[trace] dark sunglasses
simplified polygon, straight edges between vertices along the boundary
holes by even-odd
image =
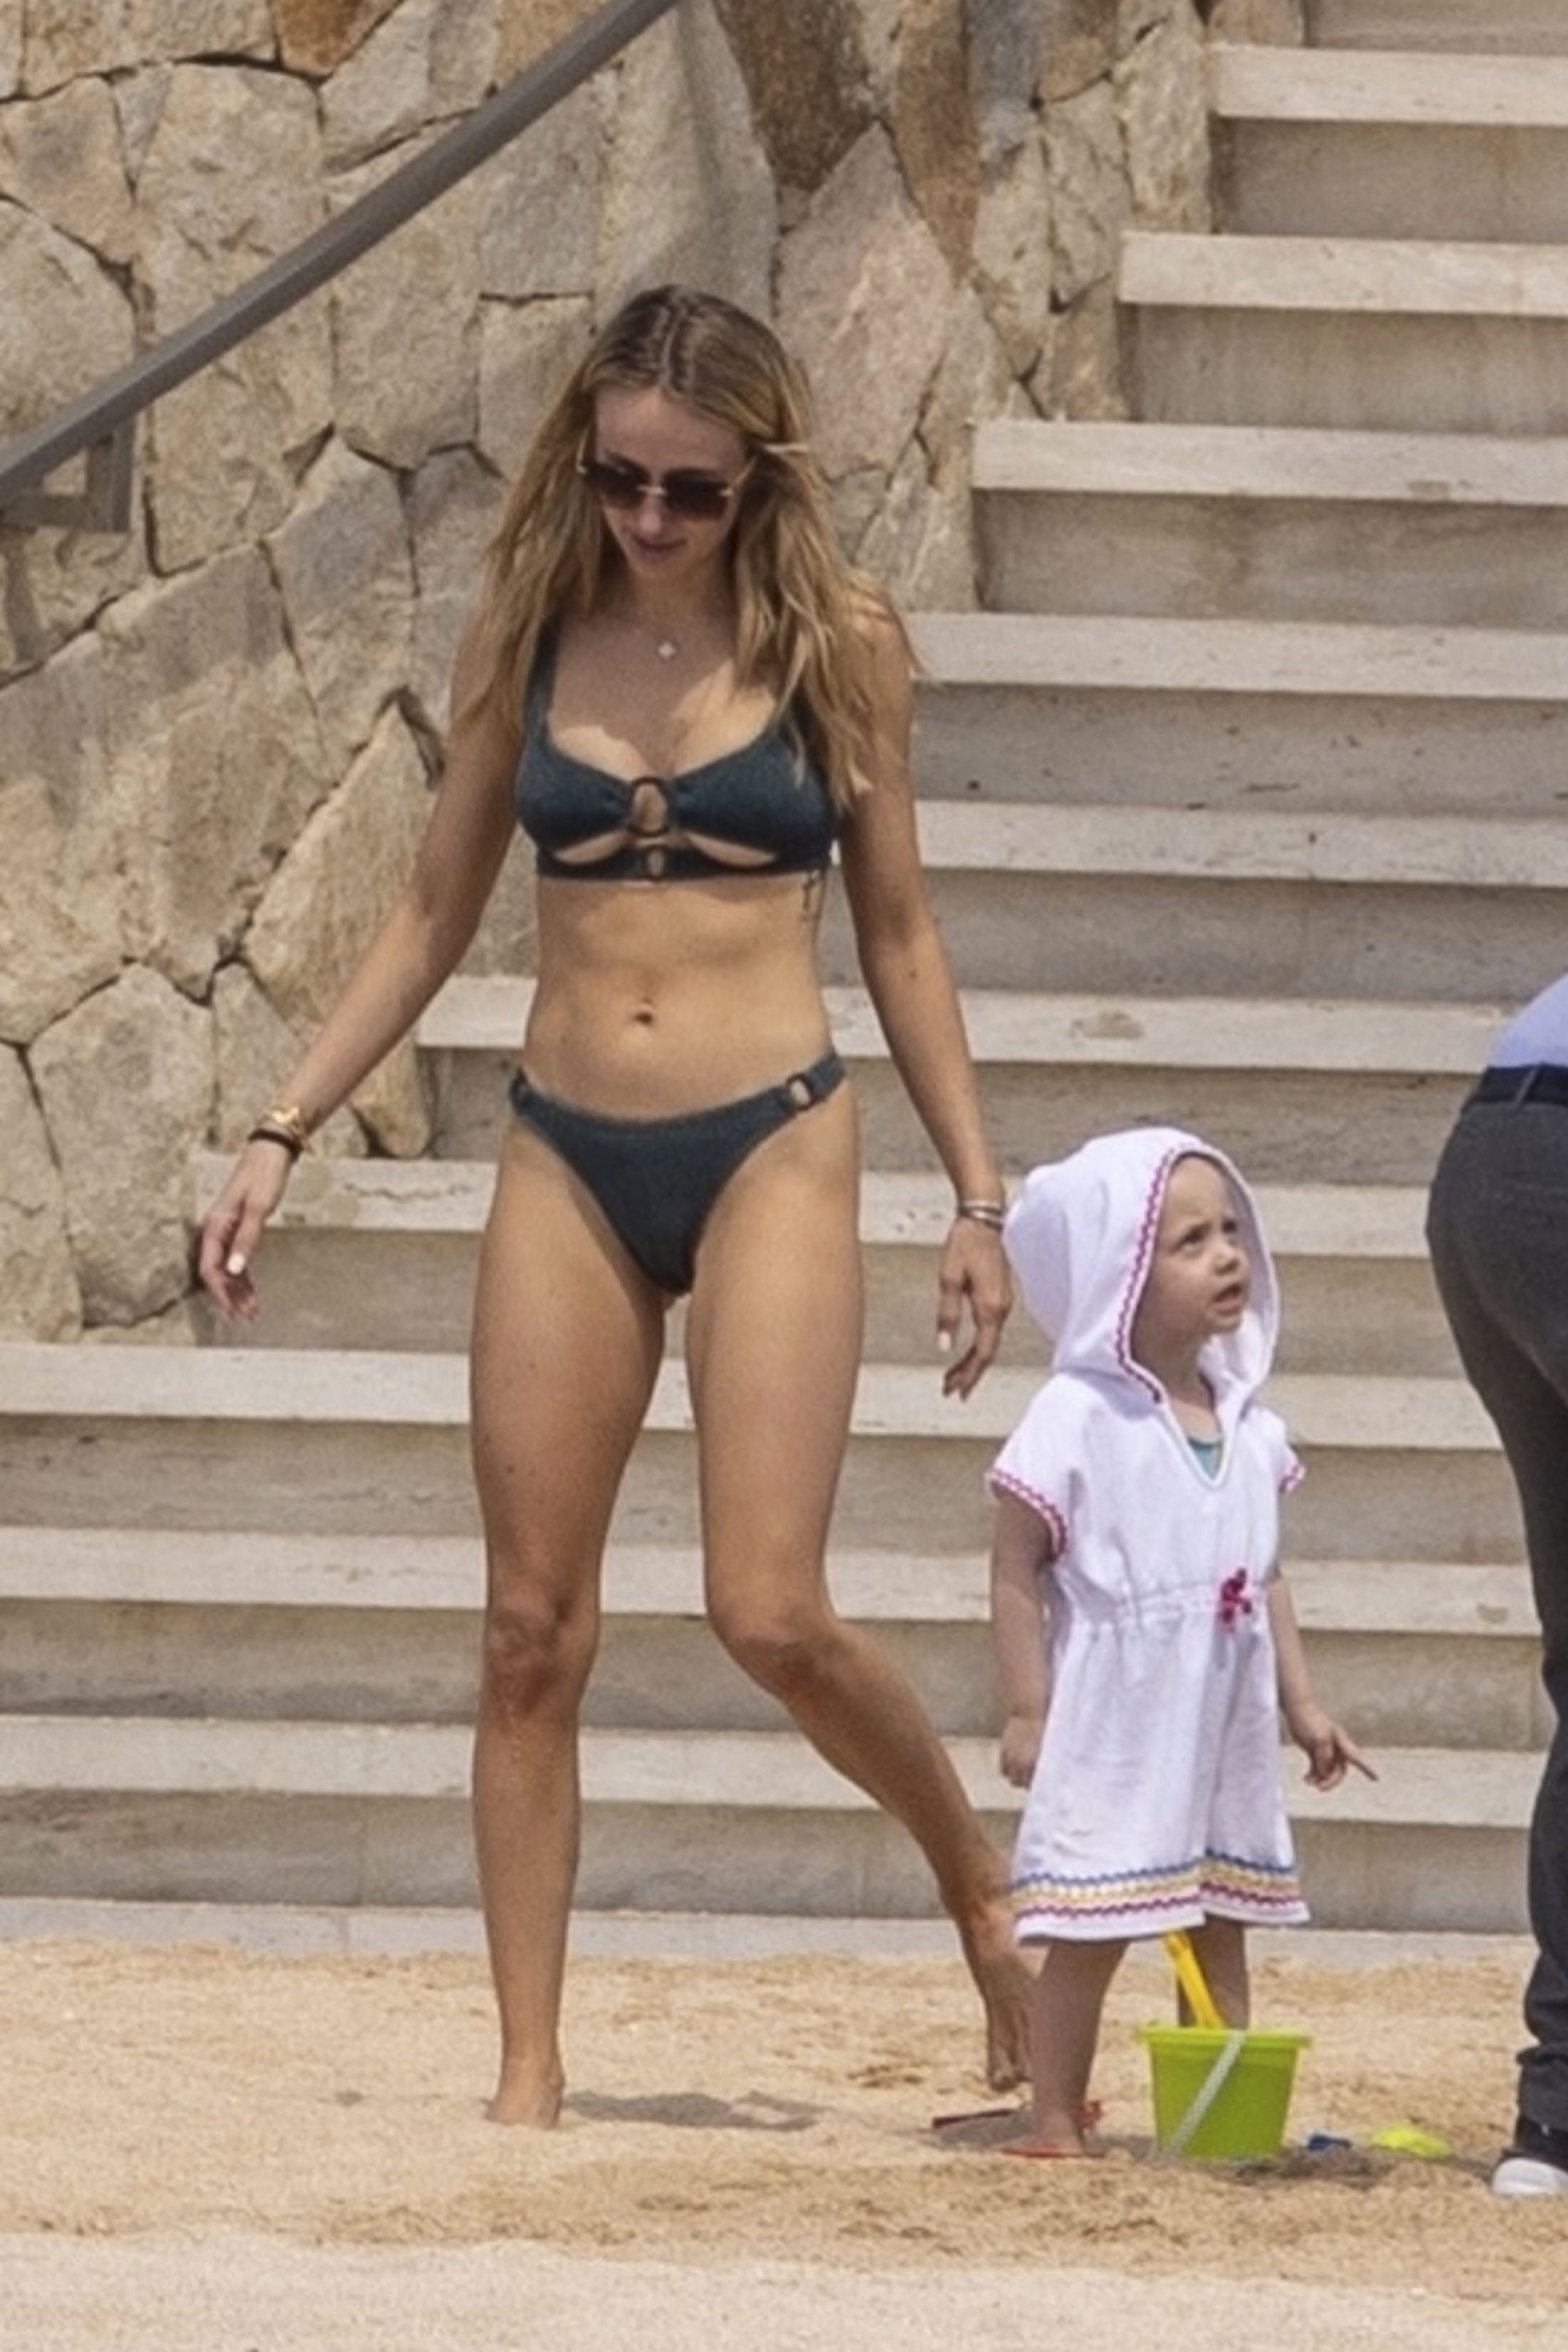
[[[710,522],[722,520],[749,467],[731,482],[702,472],[676,470],[657,478],[645,468],[624,462],[579,455],[575,469],[599,501],[609,509],[625,513],[636,510],[649,496],[660,500],[668,514],[687,520]]]

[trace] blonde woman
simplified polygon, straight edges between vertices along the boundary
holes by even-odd
[[[496,2120],[552,2124],[564,2091],[558,2015],[579,1837],[577,1714],[598,1641],[600,1566],[616,1490],[650,1398],[672,1297],[689,1294],[686,1359],[698,1439],[706,1605],[721,1643],[835,1765],[909,1827],[928,1858],[985,2003],[992,2082],[1017,2081],[1026,2051],[1027,1981],[1013,1945],[1005,1871],[905,1679],[830,1604],[823,1559],[862,1342],[856,1104],[828,1033],[813,950],[836,844],[865,976],[903,1081],[954,1188],[954,1217],[941,1257],[937,1326],[947,1391],[966,1396],[993,1358],[1010,1297],[998,1232],[1003,1202],[952,985],[919,867],[908,763],[911,661],[900,621],[837,551],[797,373],[768,327],[714,296],[665,287],[633,298],[603,331],[541,426],[498,531],[479,609],[458,656],[447,768],[411,881],[251,1139],[203,1227],[201,1278],[226,1314],[254,1314],[253,1256],[300,1147],[414,1022],[462,958],[519,823],[537,856],[538,971],[479,1270],[471,1354],[472,1449],[487,1543],[489,1588],[473,1776],[478,1864],[503,2040]]]

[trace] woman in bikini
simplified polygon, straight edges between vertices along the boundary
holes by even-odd
[[[813,951],[836,840],[864,974],[904,1085],[954,1187],[954,1217],[941,1256],[937,1328],[947,1392],[966,1396],[993,1358],[1010,1297],[998,1234],[1003,1190],[984,1134],[953,983],[920,873],[908,761],[911,658],[895,613],[837,554],[797,373],[768,328],[718,298],[667,287],[634,298],[605,329],[540,427],[498,531],[479,605],[458,654],[446,771],[411,880],[251,1138],[203,1226],[200,1277],[226,1314],[255,1314],[252,1259],[299,1149],[416,1019],[465,953],[519,822],[537,856],[538,971],[479,1270],[471,1355],[472,1446],[488,1552],[488,1596],[474,1765],[477,1857],[503,2040],[494,2118],[549,2125],[563,2095],[558,2013],[579,1837],[577,1713],[598,1640],[600,1566],[616,1493],[651,1395],[672,1297],[688,1294],[687,1370],[697,1433],[707,1609],[722,1644],[791,1714],[823,1755],[907,1826],[927,1856],[985,2004],[992,2083],[1019,2080],[1026,2050],[1027,1980],[1013,1944],[1005,1872],[904,1677],[831,1606],[823,1563],[862,1342],[857,1110],[829,1037]]]

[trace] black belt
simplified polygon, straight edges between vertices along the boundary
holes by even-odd
[[[1526,1066],[1490,1067],[1483,1073],[1468,1099],[1473,1103],[1513,1103],[1534,1102],[1568,1108],[1568,1068],[1549,1063]]]

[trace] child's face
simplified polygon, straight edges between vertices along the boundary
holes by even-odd
[[[1247,1307],[1249,1290],[1249,1266],[1230,1189],[1220,1169],[1206,1158],[1191,1154],[1177,1160],[1171,1171],[1161,1213],[1150,1269],[1133,1322],[1132,1345],[1137,1360],[1155,1370],[1171,1363],[1191,1363],[1206,1339],[1236,1330]]]

